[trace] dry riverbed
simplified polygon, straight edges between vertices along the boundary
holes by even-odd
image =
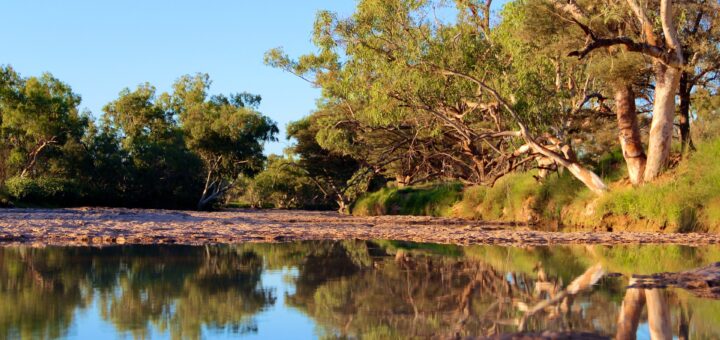
[[[0,209],[0,245],[24,244],[41,246],[46,245],[168,244],[187,244],[194,245],[223,243],[227,244],[249,242],[279,242],[309,240],[372,239],[384,239],[464,245],[477,244],[491,244],[525,246],[560,244],[619,244],[664,243],[695,245],[715,244],[720,243],[720,235],[710,234],[676,234],[621,232],[573,232],[561,233],[534,231],[524,226],[514,226],[509,224],[441,218],[401,216],[363,217],[345,216],[330,212],[270,210],[257,211],[249,210],[233,210],[217,212],[177,211],[132,209],[79,208],[69,209]]]

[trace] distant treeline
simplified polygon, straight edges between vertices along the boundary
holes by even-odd
[[[251,175],[262,169],[265,158],[262,153],[263,143],[274,139],[278,131],[276,124],[256,110],[260,102],[260,96],[245,93],[209,96],[210,81],[207,75],[182,76],[174,85],[172,93],[158,94],[151,84],[142,84],[134,90],[124,89],[118,98],[105,106],[102,115],[95,120],[88,113],[77,110],[81,99],[68,85],[48,74],[37,77],[22,77],[9,65],[0,68],[0,181],[6,194],[19,203],[52,206],[87,205],[170,208],[203,208],[211,206],[231,188],[240,175]]]

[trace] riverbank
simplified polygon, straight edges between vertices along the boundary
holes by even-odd
[[[717,161],[720,157],[720,138],[697,142],[697,150],[689,155],[655,181],[639,187],[633,187],[628,180],[622,155],[618,152],[606,155],[595,164],[594,169],[609,185],[609,192],[600,196],[594,194],[567,172],[552,174],[541,180],[536,179],[537,172],[513,173],[502,178],[492,187],[464,187],[456,183],[450,183],[401,188],[389,187],[362,197],[354,204],[353,213],[360,216],[394,214],[428,215],[483,220],[518,221],[534,225],[539,229],[557,231],[599,231],[680,232],[697,232],[720,233],[720,165]]]
[[[340,215],[333,212],[290,211],[284,210],[235,210],[209,212],[96,208],[70,209],[0,209],[0,245],[26,244],[39,246],[52,245],[69,245],[73,246],[127,244],[184,244],[191,245],[214,244],[233,244],[251,242],[283,242],[309,240],[346,240],[350,239],[373,240],[380,239],[462,245],[485,244],[516,246],[534,246],[564,244],[630,244],[653,243],[695,245],[720,244],[720,235],[695,233],[591,232],[555,232],[535,231],[525,226],[502,222],[469,221],[464,219],[417,216],[388,216],[366,217]]]

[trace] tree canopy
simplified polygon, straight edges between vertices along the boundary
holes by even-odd
[[[262,152],[264,143],[275,139],[278,129],[274,122],[257,111],[261,98],[251,94],[209,95],[210,78],[205,74],[183,76],[176,81],[171,93],[158,93],[155,87],[147,83],[139,85],[135,90],[123,89],[115,100],[106,105],[101,116],[95,121],[88,114],[79,112],[80,96],[72,92],[70,87],[48,74],[39,77],[23,78],[9,67],[3,67],[0,88],[0,115],[2,124],[0,135],[3,141],[0,152],[3,156],[0,172],[10,194],[22,200],[43,204],[92,204],[174,208],[189,207],[205,208],[220,201],[241,175],[252,175],[262,168],[265,158]]]

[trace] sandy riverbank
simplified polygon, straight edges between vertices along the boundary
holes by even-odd
[[[615,244],[666,243],[699,245],[720,243],[720,235],[710,234],[673,234],[617,232],[576,232],[560,233],[533,231],[526,227],[497,223],[441,218],[402,216],[358,217],[341,215],[331,212],[288,211],[278,210],[237,210],[217,212],[176,211],[130,209],[79,208],[75,209],[0,209],[0,245],[24,244],[35,245],[97,245],[120,244],[153,244],[166,243],[199,245],[216,243],[275,242],[311,240],[366,239],[386,239],[464,245],[477,244],[524,245],[573,244]]]

